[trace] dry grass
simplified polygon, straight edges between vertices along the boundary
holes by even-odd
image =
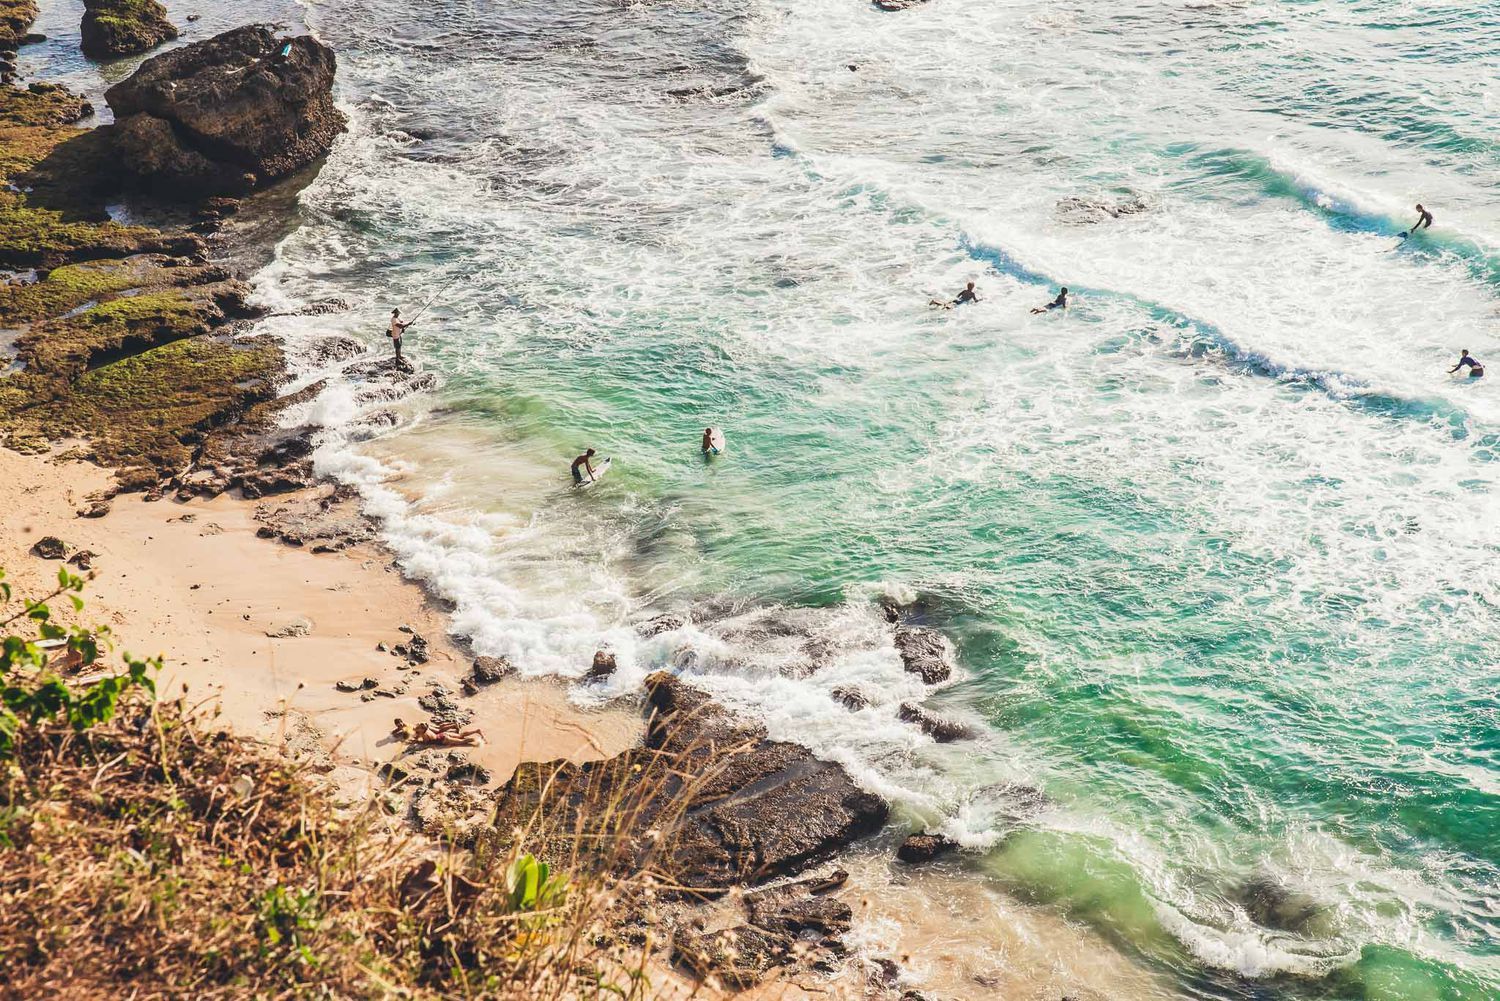
[[[643,972],[652,942],[639,914],[651,891],[645,878],[619,875],[624,854],[639,862],[641,846],[617,837],[611,850],[573,850],[565,895],[518,911],[504,880],[509,865],[530,841],[580,844],[557,831],[488,832],[470,849],[442,851],[400,829],[375,798],[356,810],[341,810],[317,778],[264,746],[230,735],[176,702],[152,705],[142,699],[130,703],[108,724],[82,734],[47,724],[27,727],[0,784],[0,958],[5,996],[73,998],[347,997],[352,998],[647,998],[654,993]]]

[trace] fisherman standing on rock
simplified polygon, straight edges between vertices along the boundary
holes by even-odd
[[[402,354],[402,337],[405,331],[414,321],[404,323],[400,319],[400,308],[392,310],[388,331],[388,335],[391,339],[394,347],[395,357],[398,366],[404,366],[405,364]]]

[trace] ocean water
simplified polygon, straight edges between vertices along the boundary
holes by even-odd
[[[340,95],[352,122],[259,282],[274,307],[344,297],[352,312],[266,322],[296,343],[347,332],[383,349],[384,315],[436,299],[407,337],[407,351],[440,388],[393,404],[333,379],[309,415],[330,425],[318,464],[363,489],[405,571],[456,603],[452,631],[536,674],[580,675],[605,644],[623,663],[605,695],[633,690],[651,669],[677,669],[892,799],[899,824],[937,828],[965,842],[964,879],[1090,930],[1183,998],[1473,1000],[1500,997],[1500,564],[1495,532],[1500,413],[1494,382],[1447,376],[1462,347],[1500,360],[1500,5],[1457,2],[1047,2],[940,0],[894,15],[857,0],[517,3],[315,0],[303,16],[340,54]],[[933,694],[902,669],[876,605],[889,595],[956,643],[959,677]],[[922,700],[981,729],[980,740],[940,746],[894,717],[899,701]],[[567,463],[586,445],[615,458],[610,477],[586,493],[568,488]],[[728,453],[705,463],[696,442],[706,424],[727,429]],[[927,307],[972,279],[984,301],[950,312]],[[646,640],[637,625],[674,609],[693,621]],[[1437,216],[1432,232],[1402,242],[1420,200]],[[1062,284],[1074,292],[1067,314],[1031,315]],[[852,714],[831,693],[858,686],[874,704]]]

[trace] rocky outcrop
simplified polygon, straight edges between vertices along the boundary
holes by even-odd
[[[111,138],[123,168],[139,183],[164,196],[177,198],[240,193],[286,176],[324,156],[346,123],[331,99],[336,63],[333,51],[309,35],[284,39],[263,26],[248,26],[150,58],[131,77],[109,89],[105,96],[117,119]]]
[[[957,843],[941,835],[933,834],[912,834],[905,839],[897,850],[897,857],[900,861],[910,864],[916,864],[930,861],[959,847]]]
[[[178,38],[178,31],[168,18],[166,9],[156,0],[84,0],[85,10],[80,27],[82,52],[93,59],[108,59],[144,52],[162,43]]]
[[[897,716],[904,722],[913,723],[939,743],[947,743],[977,738],[978,734],[976,729],[964,723],[946,719],[931,713],[919,706],[907,702],[901,704]]]
[[[831,969],[845,952],[841,937],[851,929],[852,909],[842,901],[822,894],[824,885],[839,885],[842,880],[797,883],[746,896],[744,923],[710,932],[700,925],[691,925],[678,929],[673,938],[673,959],[703,978],[714,977],[733,988],[749,988],[762,980],[776,967],[804,962],[816,968]]]
[[[894,641],[906,671],[920,676],[926,684],[933,685],[949,680],[952,672],[951,647],[945,637],[930,629],[908,626],[899,626],[894,633]]]
[[[497,825],[523,824],[540,809],[572,839],[580,827],[595,839],[619,847],[621,868],[653,866],[684,895],[714,897],[737,885],[754,885],[802,871],[883,826],[889,810],[883,800],[858,788],[840,765],[816,759],[806,748],[768,739],[763,728],[740,718],[669,674],[659,673],[647,678],[649,721],[645,746],[605,761],[573,765],[562,762],[522,765],[501,793]]]

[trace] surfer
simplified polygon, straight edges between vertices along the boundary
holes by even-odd
[[[1469,353],[1468,349],[1462,349],[1460,358],[1457,364],[1449,370],[1449,374],[1457,373],[1463,367],[1469,367],[1469,378],[1479,378],[1484,376],[1484,366]]]
[[[1039,314],[1058,309],[1066,309],[1069,291],[1067,287],[1062,287],[1056,298],[1052,301],[1043,307],[1033,308],[1030,312],[1033,314]]]
[[[945,308],[950,308],[960,305],[979,301],[974,281],[969,281],[966,286],[952,301],[948,302],[935,299],[930,300],[929,305]]]
[[[1417,203],[1415,207],[1419,215],[1417,222],[1413,225],[1409,231],[1401,234],[1402,239],[1415,234],[1417,231],[1425,228],[1430,229],[1433,222],[1433,214],[1427,211],[1421,203]]]
[[[593,448],[588,448],[585,453],[574,459],[571,466],[571,472],[575,483],[584,483],[584,471],[586,471],[590,482],[594,481],[595,477],[594,470],[590,461],[597,451]]]
[[[388,335],[392,341],[398,365],[404,365],[404,360],[402,356],[402,336],[411,323],[400,321],[400,309],[393,309],[388,330]]]
[[[713,427],[706,427],[703,433],[701,444],[701,450],[705,453],[710,453],[717,450],[713,440]]]

